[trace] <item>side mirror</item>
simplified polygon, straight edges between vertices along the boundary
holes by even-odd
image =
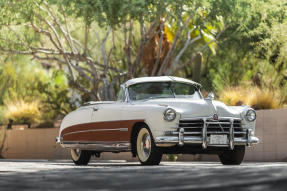
[[[214,100],[214,93],[212,92],[211,91],[205,99],[210,100]]]

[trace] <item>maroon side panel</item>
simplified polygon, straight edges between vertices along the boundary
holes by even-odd
[[[133,127],[136,122],[141,122],[145,121],[141,119],[139,120],[126,120],[116,121],[96,122],[76,125],[65,128],[61,133],[61,137],[63,137],[63,142],[70,141],[92,141],[90,142],[97,141],[130,141],[131,133]],[[118,129],[121,128],[127,128],[128,130],[129,131],[109,130],[112,129]],[[90,131],[92,130],[101,130],[99,131]]]

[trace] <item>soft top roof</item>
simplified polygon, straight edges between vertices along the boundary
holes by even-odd
[[[157,76],[155,77],[146,77],[134,78],[127,81],[124,85],[127,87],[134,84],[149,82],[179,82],[193,84],[199,88],[202,86],[198,83],[194,82],[194,81],[183,78],[171,76]]]

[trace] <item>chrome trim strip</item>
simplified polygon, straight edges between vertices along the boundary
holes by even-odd
[[[75,148],[88,150],[105,151],[130,151],[131,149],[131,144],[128,142],[121,141],[119,142],[101,142],[97,141],[93,142],[84,142],[74,141],[70,141],[68,142],[62,142],[61,145],[62,146],[65,148]]]
[[[219,131],[207,131],[207,134],[228,134],[229,136],[230,132],[226,132],[225,130],[225,132]],[[185,135],[200,135],[203,133],[201,132],[184,132]],[[166,135],[178,135],[179,132],[175,131],[171,131],[167,134],[166,132]],[[233,131],[234,135],[239,134],[239,135],[241,134],[243,135],[247,133],[245,132],[237,132]]]
[[[179,137],[177,136],[163,136],[159,137],[156,137],[155,140],[156,145],[159,146],[166,144],[178,144],[179,142]],[[236,145],[246,145],[250,144],[251,145],[259,143],[259,139],[257,137],[251,136],[250,135],[249,139],[245,138],[234,138],[233,144]],[[184,144],[203,144],[203,139],[200,137],[185,136],[184,139]],[[229,147],[228,143],[227,145],[224,145],[228,147]]]
[[[213,121],[215,122],[205,122],[208,124],[228,124],[229,126],[230,122],[223,122],[217,121],[219,122]]]
[[[76,131],[63,134],[63,136],[64,136],[72,134],[80,133],[91,132],[95,132],[110,131],[120,131],[127,132],[128,130],[128,128],[116,128],[112,129],[93,129],[80,131]]]
[[[179,120],[201,120],[206,119],[207,120],[212,119],[213,121],[213,116],[208,116],[210,117],[198,117],[186,118],[182,118]],[[238,120],[242,120],[240,118],[228,117],[219,117],[218,120],[231,120],[229,119]]]

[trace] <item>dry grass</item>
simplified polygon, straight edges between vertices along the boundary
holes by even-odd
[[[228,105],[234,105],[232,106],[241,105],[248,105],[253,108],[258,110],[259,109],[273,109],[280,108],[281,106],[279,97],[276,92],[277,91],[263,90],[257,87],[246,88],[242,87],[229,87],[222,91],[219,96],[219,99]]]
[[[7,122],[10,119],[14,120],[14,123],[33,124],[32,123],[40,122],[39,121],[41,117],[41,113],[39,109],[39,102],[37,101],[30,102],[26,102],[22,100],[18,100],[16,101],[10,102],[6,104],[6,113],[5,118]]]
[[[239,105],[243,105],[245,101],[245,94],[246,90],[240,87],[228,87],[220,93],[219,98],[222,101],[226,104],[229,105],[237,106]]]
[[[247,93],[246,100],[246,104],[255,109],[275,109],[280,107],[280,102],[275,93],[270,91],[271,90],[262,90],[258,88],[255,89],[249,93]]]

